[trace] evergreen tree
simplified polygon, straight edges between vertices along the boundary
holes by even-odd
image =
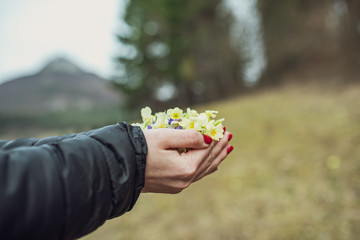
[[[240,65],[241,61],[239,54],[230,46],[230,29],[232,21],[232,15],[224,9],[221,0],[140,0],[129,0],[124,21],[131,27],[131,32],[117,36],[120,42],[133,48],[132,56],[122,56],[117,58],[125,73],[116,79],[118,86],[129,95],[129,102],[133,105],[148,105],[157,110],[161,102],[161,108],[168,106],[186,106],[223,98],[239,92],[242,88]]]

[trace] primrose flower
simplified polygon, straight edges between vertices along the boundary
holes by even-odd
[[[197,118],[195,117],[189,117],[191,118],[187,118],[181,119],[183,120],[179,122],[179,125],[183,127],[185,129],[190,129],[201,130],[201,127],[198,125],[197,124],[195,128],[195,126]]]
[[[209,121],[211,122],[207,123],[205,127],[206,129],[204,133],[205,134],[209,136],[213,139],[218,141],[219,139],[223,137],[223,128],[222,124],[218,124],[217,126],[214,125],[214,121]]]
[[[197,111],[195,110],[193,110],[189,108],[187,108],[187,111],[188,117],[197,117],[199,115]]]
[[[167,126],[168,119],[168,115],[167,114],[163,112],[160,112],[155,114],[156,120],[154,124],[153,123],[153,128],[157,129],[158,128],[166,128]]]
[[[179,121],[175,120],[170,118],[168,122],[170,128],[173,128],[178,129],[179,125]]]
[[[208,110],[206,110],[205,113],[208,117],[209,121],[211,118],[215,118],[217,113],[218,113],[218,111]]]
[[[213,140],[218,140],[223,137],[224,132],[222,123],[225,119],[223,118],[217,120],[213,119],[215,118],[218,111],[208,110],[202,113],[199,113],[195,110],[188,108],[184,114],[183,110],[177,107],[168,110],[164,112],[159,112],[152,115],[152,111],[150,107],[146,107],[141,110],[141,116],[144,123],[136,123],[132,125],[137,126],[144,130],[149,129],[169,128],[178,130],[185,129],[193,129],[201,133],[210,136]]]
[[[167,110],[167,116],[168,114],[170,118],[174,120],[177,120],[182,118],[183,116],[183,110],[179,109],[181,108],[175,107],[176,108]]]
[[[203,113],[200,113],[198,117],[196,119],[196,123],[202,126],[204,126],[209,122],[209,118],[208,118],[207,114]]]
[[[145,125],[152,124],[154,119],[154,117],[155,116],[151,115],[152,111],[150,107],[146,107],[142,109],[141,112],[142,119],[145,124]]]

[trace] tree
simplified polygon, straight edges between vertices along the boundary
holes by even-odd
[[[326,22],[326,17],[332,4],[332,0],[320,0],[316,1],[310,0],[298,0],[278,1],[258,0],[258,5],[262,18],[264,33],[264,41],[266,50],[267,62],[267,69],[262,80],[261,84],[266,85],[276,85],[280,83],[282,74],[283,74],[305,65],[311,66],[329,58],[329,56],[333,56],[333,50],[336,41],[328,29]]]
[[[241,56],[230,46],[230,28],[233,16],[222,7],[222,0],[145,0],[130,0],[126,12],[125,20],[131,28],[131,32],[117,36],[120,42],[132,48],[133,56],[121,56],[117,59],[123,68],[125,74],[116,78],[116,84],[129,95],[129,102],[133,105],[148,105],[155,109],[159,109],[160,102],[163,108],[167,106],[186,106],[223,98],[239,92],[243,87],[241,76]]]
[[[320,0],[316,1],[308,0],[300,0],[276,1],[258,0],[258,6],[262,16],[267,60],[267,69],[261,81],[261,85],[276,85],[282,82],[282,75],[290,71],[306,71],[331,72],[340,76],[336,81],[345,82],[349,80],[357,80],[360,73],[359,65],[360,65],[360,24],[360,0]],[[326,80],[329,78],[321,78]]]
[[[343,27],[340,35],[339,33],[342,46],[342,50],[343,50],[347,59],[346,64],[348,66],[348,70],[354,73],[355,77],[354,79],[359,81],[358,77],[360,73],[360,68],[359,70],[360,62],[360,54],[359,56],[360,48],[360,1],[356,0],[346,0],[347,7],[348,13],[344,18],[342,23]]]

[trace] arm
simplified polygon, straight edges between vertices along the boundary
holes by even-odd
[[[218,142],[210,143],[204,140],[204,136],[194,130],[174,130],[166,129],[152,130],[143,132],[138,128],[122,123],[117,125],[111,126],[85,133],[42,139],[24,139],[0,143],[0,239],[72,239],[80,237],[92,231],[104,223],[108,219],[121,215],[132,208],[138,198],[140,191],[147,192],[178,193],[192,183],[217,170],[218,166],[232,149],[228,142],[232,135],[226,131],[225,137]],[[180,154],[174,149],[184,147],[190,149],[187,153]]]
[[[142,131],[138,128],[123,123],[106,127],[86,133],[69,135],[62,137],[40,140],[30,139],[1,143],[0,154],[0,239],[74,239],[89,233],[101,225],[108,219],[121,215],[132,208],[136,201],[144,184],[145,159],[147,150],[145,140]]]

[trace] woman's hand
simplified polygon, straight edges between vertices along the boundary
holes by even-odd
[[[194,130],[155,129],[150,130],[144,130],[144,133],[148,148],[147,160],[145,172],[145,185],[142,192],[169,193],[178,193],[187,187],[192,183],[199,180],[205,176],[216,171],[218,166],[234,148],[228,143],[232,136],[230,132],[225,132],[224,137],[217,142],[213,141],[209,136],[206,136]],[[188,151],[180,154],[176,149],[185,147]]]

